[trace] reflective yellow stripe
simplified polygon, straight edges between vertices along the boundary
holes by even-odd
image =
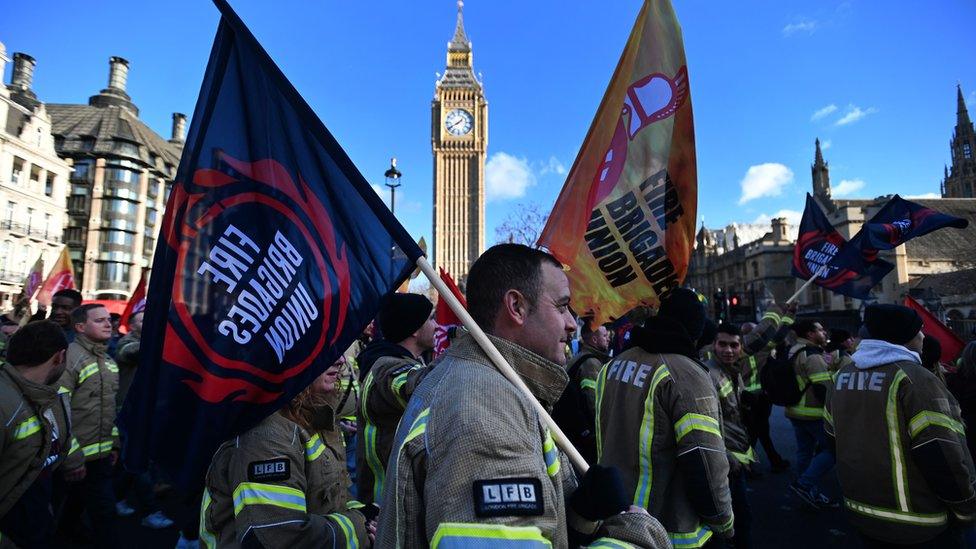
[[[845,506],[849,509],[863,515],[884,520],[901,523],[930,526],[940,526],[947,523],[948,517],[946,513],[926,514],[914,513],[895,510],[872,506],[845,498]]]
[[[108,371],[115,373],[119,372],[117,365],[113,362],[106,362],[105,364]]]
[[[71,391],[70,390],[63,386],[59,386],[59,387],[57,391],[58,394],[66,394],[70,395]]]
[[[354,526],[349,518],[339,513],[325,515],[336,522],[339,526],[343,534],[346,549],[358,549],[359,545]]]
[[[761,320],[771,319],[774,320],[778,325],[781,321],[780,315],[776,314],[777,313],[770,311],[768,311],[763,315]]]
[[[309,440],[305,442],[305,454],[307,462],[313,462],[324,452],[325,446],[322,442],[320,436],[316,432]]]
[[[410,373],[424,366],[419,364],[396,376],[391,383],[391,389],[401,406],[406,407],[406,400],[401,393],[403,385],[407,382]]]
[[[601,369],[597,377],[597,383],[595,399],[595,436],[596,440],[597,460],[601,459],[603,451],[602,442],[601,409],[606,381],[607,369],[611,362],[607,362]]]
[[[214,534],[207,530],[206,525],[206,515],[208,511],[212,500],[208,489],[204,489],[199,520],[199,538],[205,548],[216,548],[216,540]]]
[[[824,420],[832,426],[833,426],[833,418],[831,413],[825,408],[824,408],[822,412],[822,416]]]
[[[683,437],[694,430],[699,430],[704,432],[713,434],[721,438],[722,436],[719,422],[715,419],[707,415],[694,413],[688,413],[683,416],[674,425],[676,442],[680,442]]]
[[[98,372],[98,363],[91,363],[80,369],[78,373],[78,383],[79,385],[87,379]]]
[[[82,447],[82,452],[85,457],[88,457],[112,451],[113,445],[113,441],[105,441],[98,443],[93,443]]]
[[[733,392],[733,387],[732,383],[728,379],[724,379],[720,385],[719,390],[719,394],[722,399],[726,397]]]
[[[291,510],[306,512],[306,500],[303,492],[294,488],[284,486],[260,483],[242,482],[235,489],[233,495],[235,517],[239,515],[247,505],[268,505]]]
[[[112,430],[111,432],[112,436],[119,436],[119,431],[117,427],[118,426],[113,426]]]
[[[743,453],[732,451],[729,452],[741,463],[744,464],[748,464],[753,463],[757,461],[755,455],[753,447],[749,447],[747,452]]]
[[[907,473],[905,465],[905,458],[902,447],[898,409],[897,394],[901,381],[907,377],[903,370],[898,369],[889,388],[886,409],[886,420],[889,438],[893,483],[900,512],[909,512],[907,489]]]
[[[72,454],[80,449],[80,445],[76,438],[72,436],[70,448],[68,452],[68,456]]]
[[[429,408],[425,408],[420,412],[411,425],[411,428],[404,440],[404,444],[426,432],[426,427],[430,410]]]
[[[583,378],[580,382],[580,387],[583,389],[587,389],[595,391],[597,387],[597,381],[593,379]]]
[[[965,435],[965,429],[963,424],[944,414],[938,412],[928,411],[922,411],[915,415],[909,423],[910,436],[914,439],[920,432],[929,427],[934,426],[940,426],[956,432],[961,435]]]
[[[782,316],[781,319],[781,324],[788,325],[792,325],[795,321],[792,317],[788,316]]]
[[[508,549],[539,548],[551,548],[551,543],[543,537],[540,529],[536,527],[517,527],[498,524],[448,523],[441,523],[437,528],[431,541],[431,549],[470,549],[471,547]]]
[[[560,470],[560,464],[559,453],[549,430],[547,428],[543,446],[544,457],[547,469],[547,473],[550,477],[554,477]]]
[[[695,531],[686,533],[675,533],[669,532],[668,534],[674,548],[686,548],[690,549],[702,547],[710,540],[713,534],[711,530],[705,526],[699,525]]]
[[[809,376],[809,380],[813,383],[818,383],[827,381],[831,381],[831,373],[826,371],[814,373]]]
[[[346,504],[346,510],[352,510],[365,508],[364,504],[356,500],[349,500]]]
[[[41,424],[39,418],[36,416],[32,416],[17,425],[13,432],[13,440],[22,440],[40,431],[41,429]]]
[[[662,364],[655,371],[645,401],[642,421],[640,429],[640,444],[639,463],[640,479],[636,488],[634,498],[634,504],[646,509],[649,505],[650,494],[653,482],[652,445],[655,428],[654,426],[655,418],[654,400],[657,387],[663,380],[669,377],[670,373],[666,365]]]
[[[382,501],[382,493],[385,480],[385,470],[379,458],[376,444],[377,428],[372,422],[367,409],[369,395],[374,383],[374,374],[371,370],[364,383],[360,406],[364,424],[363,431],[366,463],[373,477],[373,501]]]

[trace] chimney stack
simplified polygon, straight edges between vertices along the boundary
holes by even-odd
[[[172,115],[172,129],[170,142],[177,142],[182,143],[185,139],[185,135],[186,115],[175,111]]]
[[[31,89],[34,70],[36,65],[35,59],[29,55],[17,51],[14,55],[14,63],[11,82],[12,87],[17,88],[22,91],[30,90]]]
[[[110,65],[110,70],[108,88],[124,92],[126,91],[127,76],[129,64],[127,60],[121,57],[114,56],[109,59]]]
[[[89,98],[89,105],[99,107],[106,107],[117,106],[125,108],[132,112],[134,115],[138,116],[138,109],[132,102],[126,91],[127,80],[129,67],[129,61],[121,57],[114,56],[109,59],[110,70],[109,73],[108,86],[98,94]]]

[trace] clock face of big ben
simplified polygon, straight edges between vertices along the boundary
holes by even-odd
[[[448,113],[445,119],[445,127],[448,133],[455,136],[460,136],[468,134],[472,130],[473,124],[473,116],[467,111],[463,109],[454,109]]]

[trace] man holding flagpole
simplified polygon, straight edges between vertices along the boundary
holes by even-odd
[[[455,340],[410,399],[393,443],[379,521],[376,548],[474,545],[489,548],[511,547],[515,539],[529,546],[617,546],[618,542],[644,547],[670,547],[667,536],[660,524],[642,509],[630,507],[617,470],[593,465],[580,481],[553,441],[553,436],[528,398],[500,373],[469,333]],[[569,286],[561,264],[547,253],[517,244],[500,244],[489,249],[471,267],[467,287],[468,312],[542,404],[550,410],[567,384],[564,347],[577,325],[569,311]]]

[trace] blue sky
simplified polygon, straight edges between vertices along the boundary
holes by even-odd
[[[803,209],[803,193],[809,189],[814,138],[823,140],[834,188],[861,197],[897,192],[907,195],[937,194],[956,114],[956,81],[961,82],[971,108],[976,110],[976,4],[970,0],[947,0],[925,5],[909,1],[813,2],[674,0],[684,34],[695,113],[699,170],[699,211],[710,227]],[[436,72],[444,69],[446,43],[453,33],[456,9],[453,0],[412,2],[232,1],[234,7],[371,182],[381,186],[390,156],[397,155],[404,178],[398,216],[412,234],[430,238],[432,171],[430,144],[430,108]],[[581,144],[639,8],[641,1],[585,2],[581,0],[468,0],[465,6],[466,30],[474,45],[475,70],[483,73],[490,113],[487,242],[495,242],[495,227],[520,203],[534,203],[548,212]],[[168,138],[171,111],[192,111],[218,20],[217,10],[207,1],[71,3],[38,0],[5,5],[0,36],[9,53],[22,50],[38,59],[34,87],[42,101],[83,103],[106,84],[109,56],[119,55],[131,60],[128,90],[148,124]],[[762,192],[743,193],[743,180]]]

